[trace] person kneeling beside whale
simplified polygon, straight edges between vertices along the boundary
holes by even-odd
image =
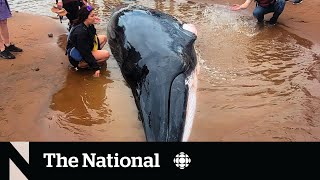
[[[106,43],[107,39],[106,35],[97,35],[94,25],[97,22],[98,18],[94,12],[94,8],[88,4],[82,7],[79,11],[78,19],[75,20],[73,28],[72,28],[68,37],[66,50],[66,54],[68,57],[69,61],[74,67],[83,69],[86,68],[95,70],[94,77],[100,77],[100,72],[101,67],[105,64],[107,59],[110,57],[110,53],[105,50],[101,50]]]

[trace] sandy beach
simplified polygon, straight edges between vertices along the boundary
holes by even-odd
[[[63,49],[59,45],[59,36],[65,34],[66,30],[57,19],[18,12],[14,12],[13,17],[8,20],[11,39],[17,46],[23,48],[24,52],[16,54],[16,59],[12,60],[8,60],[0,59],[0,141],[28,141],[75,140],[72,134],[66,134],[60,133],[60,137],[53,137],[54,132],[59,131],[59,126],[53,126],[50,130],[43,128],[42,123],[51,119],[51,117],[47,117],[52,96],[61,89],[65,82],[69,63]],[[294,5],[288,2],[285,10],[279,21],[279,26],[283,27],[290,32],[309,40],[314,43],[313,46],[316,50],[316,52],[320,52],[319,48],[320,38],[319,34],[320,24],[320,1],[316,0],[305,0],[301,5]],[[212,3],[210,0],[193,0],[197,2]],[[254,7],[253,2],[248,10],[251,12]],[[48,33],[53,33],[53,38],[48,37]],[[243,1],[237,0],[233,3],[242,3]],[[320,138],[320,133],[313,135]],[[228,2],[222,0],[220,2]]]
[[[63,50],[57,46],[58,36],[65,33],[65,28],[60,25],[58,21],[48,17],[29,15],[31,14],[17,13],[13,13],[13,17],[9,19],[8,23],[12,42],[23,49],[24,53],[15,53],[17,59],[11,60],[0,60],[0,92],[0,123],[1,129],[0,134],[1,140],[23,140],[38,139],[41,129],[39,121],[42,117],[42,113],[47,111],[50,103],[51,97],[64,83],[68,66],[68,62]],[[48,38],[48,33],[53,33],[53,38]]]

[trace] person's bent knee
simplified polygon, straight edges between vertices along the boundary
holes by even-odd
[[[104,58],[105,60],[109,59],[110,55],[111,54],[107,51],[105,51],[104,54]]]
[[[285,0],[277,0],[276,3],[276,5],[283,7],[285,6],[286,2]]]
[[[276,6],[275,9],[282,12],[284,9],[286,3],[285,0],[278,0],[275,5]]]
[[[107,42],[107,36],[105,35],[99,35],[101,42],[99,43],[103,43],[102,44]]]
[[[99,60],[106,61],[108,58],[109,60],[110,54],[107,50],[100,50],[99,54],[100,52],[100,54],[97,60],[98,60],[101,61]]]
[[[107,42],[107,36],[105,35],[103,35],[103,41],[106,42]]]
[[[278,3],[285,4],[286,2],[286,0],[277,0],[276,2]]]
[[[258,19],[262,17],[263,16],[264,16],[263,12],[257,8],[255,10],[254,8],[253,15],[253,16],[257,18]]]

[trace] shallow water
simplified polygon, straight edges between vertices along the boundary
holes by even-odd
[[[313,44],[309,41],[287,31],[280,26],[258,26],[249,11],[232,12],[227,5],[219,4],[209,5],[181,0],[176,1],[144,0],[134,1],[96,0],[91,2],[96,6],[96,10],[102,21],[97,27],[99,33],[106,33],[106,25],[113,8],[120,5],[139,4],[158,9],[173,15],[179,19],[196,25],[198,32],[196,47],[201,68],[199,79],[197,110],[190,141],[307,141],[319,140],[317,135],[320,119],[320,72],[319,57],[312,49]],[[76,72],[70,69],[63,89],[54,95],[51,108],[59,116],[57,123],[62,128],[75,133],[80,140],[94,139],[115,141],[119,140],[130,141],[144,141],[143,127],[138,119],[137,112],[130,90],[123,79],[119,69],[113,57],[108,60],[108,65],[101,78],[94,78],[87,72]],[[50,8],[53,4],[51,0],[21,2],[23,1],[13,0],[10,3],[13,10],[35,13],[55,17]],[[65,41],[65,35],[61,35],[60,45]],[[66,25],[67,19],[62,23]]]

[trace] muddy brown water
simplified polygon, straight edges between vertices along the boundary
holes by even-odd
[[[287,31],[280,26],[257,26],[255,21],[250,12],[231,12],[228,5],[220,4],[211,5],[179,0],[175,1],[145,0],[136,1],[96,0],[91,2],[95,5],[96,11],[103,21],[97,27],[99,33],[105,34],[107,23],[113,8],[120,5],[138,4],[161,10],[174,16],[181,20],[195,24],[198,31],[198,38],[195,45],[201,68],[199,78],[197,109],[190,141],[318,141],[320,136],[319,130],[320,120],[320,58],[313,50],[313,43]],[[63,129],[60,133],[62,137],[64,131],[73,132],[81,140],[126,141],[144,141],[144,133],[130,89],[125,83],[115,59],[111,56],[101,78],[93,78],[91,73],[69,69],[64,87],[53,96],[51,106],[52,112],[56,117],[56,124]],[[14,0],[10,2],[13,9],[55,17],[50,11],[52,0],[23,2]],[[65,44],[66,34],[60,36],[58,44],[63,48]],[[65,26],[68,20],[63,20]]]

